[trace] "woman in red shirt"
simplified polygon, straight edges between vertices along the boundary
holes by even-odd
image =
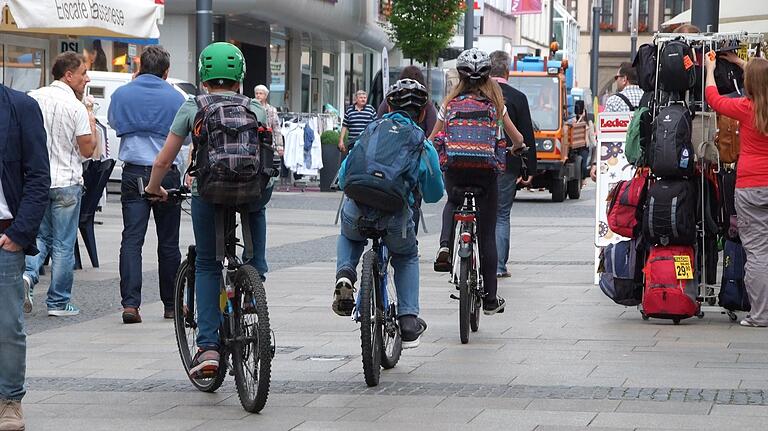
[[[740,151],[738,164],[735,201],[738,218],[739,235],[747,255],[745,271],[745,283],[751,306],[751,312],[739,324],[750,327],[768,327],[768,60],[761,58],[755,58],[746,63],[730,53],[726,59],[744,68],[746,98],[726,98],[719,94],[714,80],[715,58],[714,52],[710,51],[704,58],[707,69],[705,99],[715,111],[740,121]]]

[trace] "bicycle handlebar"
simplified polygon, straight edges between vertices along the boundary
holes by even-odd
[[[168,196],[168,201],[181,201],[186,199],[191,196],[191,192],[189,188],[183,185],[181,187],[173,189],[166,189]],[[137,178],[139,196],[145,199],[159,198],[159,196],[146,192],[142,177]]]

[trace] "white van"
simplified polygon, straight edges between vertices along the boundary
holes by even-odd
[[[128,73],[89,71],[88,75],[91,80],[86,87],[86,95],[93,96],[95,100],[94,111],[96,117],[108,130],[109,157],[118,160],[110,177],[109,181],[119,183],[121,179],[123,162],[118,159],[120,140],[113,129],[109,126],[107,117],[111,96],[116,89],[132,80],[132,74]],[[187,98],[193,98],[199,92],[194,84],[174,78],[168,78],[167,81],[178,91]],[[183,160],[187,160],[189,147],[185,145],[182,149]],[[181,173],[185,170],[187,166],[180,166]]]

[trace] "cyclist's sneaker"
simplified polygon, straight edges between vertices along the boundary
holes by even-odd
[[[420,338],[427,328],[427,323],[422,319],[413,315],[404,315],[399,317],[399,321],[402,343],[402,348],[405,349],[415,348],[419,346],[420,342]]]
[[[175,315],[175,312],[173,308],[169,308],[164,310],[163,317],[165,319],[174,319]]]
[[[210,349],[208,350],[198,350],[194,357],[190,366],[189,375],[193,378],[210,378],[215,376],[218,371],[219,365],[220,355],[217,350]]]
[[[335,313],[340,316],[351,316],[355,305],[354,294],[355,290],[353,284],[349,278],[345,277],[341,277],[337,279],[334,291],[334,297],[332,305],[332,308]]]
[[[123,311],[122,316],[123,323],[128,324],[142,323],[142,320],[138,308],[130,307],[124,307]]]
[[[23,280],[25,292],[25,298],[23,308],[24,313],[30,313],[32,312],[34,301],[33,303],[32,285],[31,280],[26,276],[22,276]]]
[[[80,311],[77,307],[70,303],[67,303],[64,307],[60,308],[51,309],[50,307],[48,310],[48,316],[64,317],[69,316],[74,316],[79,315]]]
[[[434,271],[439,272],[450,272],[452,269],[451,264],[451,260],[450,251],[448,247],[441,247],[438,252],[434,264]]]
[[[497,273],[497,278],[507,278],[511,277],[511,273],[509,271],[505,270],[505,271]]]
[[[503,313],[505,309],[505,305],[506,305],[505,301],[502,297],[498,296],[492,300],[485,300],[483,306],[485,316],[486,315],[492,315],[498,313]]]

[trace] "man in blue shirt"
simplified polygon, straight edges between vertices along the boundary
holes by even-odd
[[[37,255],[36,240],[39,227],[49,201],[50,175],[46,136],[41,110],[34,99],[0,84],[0,430],[23,430],[25,425],[21,408],[21,400],[24,396],[26,344],[22,310],[26,294],[22,277],[25,267],[25,255]]]
[[[140,196],[138,190],[138,179],[142,178],[145,185],[149,183],[153,162],[162,148],[176,113],[186,99],[166,81],[170,65],[170,54],[159,46],[149,46],[141,54],[139,75],[131,82],[117,89],[112,96],[108,114],[109,123],[121,140],[119,157],[124,163],[122,174],[121,197],[124,228],[122,234],[119,262],[120,286],[123,310],[122,319],[126,324],[142,322],[139,312],[141,301],[142,273],[142,251],[151,211],[153,212],[158,238],[159,287],[161,299],[165,307],[164,318],[173,318],[174,279],[181,259],[179,248],[180,203],[158,202],[151,203]],[[178,155],[174,164],[164,178],[162,186],[167,189],[180,187],[181,175],[178,167],[182,161]]]

